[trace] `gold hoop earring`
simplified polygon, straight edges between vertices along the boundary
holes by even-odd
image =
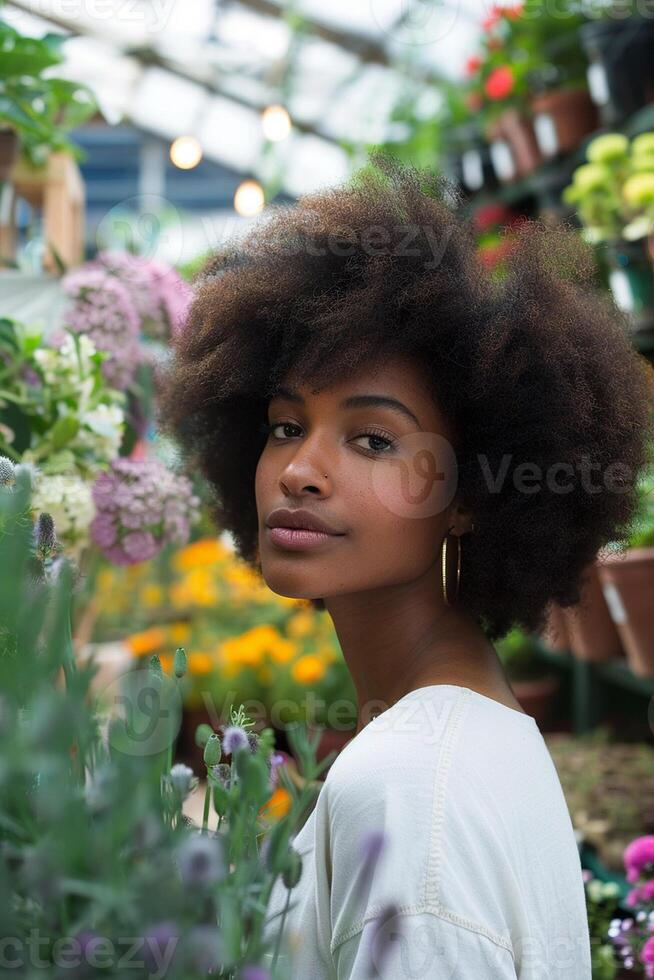
[[[448,530],[443,540],[441,547],[441,561],[443,598],[446,605],[451,607],[451,603],[448,598],[447,581],[447,559],[449,547],[447,542],[450,535]],[[461,566],[461,541],[460,536],[457,536],[457,545],[458,549],[457,558],[456,587],[456,593],[454,599],[458,598],[460,582]]]

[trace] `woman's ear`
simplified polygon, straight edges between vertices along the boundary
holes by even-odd
[[[465,506],[462,502],[455,499],[449,509],[449,526],[450,532],[457,536],[474,532],[474,516],[471,510]]]

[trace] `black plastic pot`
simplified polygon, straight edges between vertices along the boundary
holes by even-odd
[[[456,180],[467,193],[475,193],[483,188],[490,190],[497,188],[498,183],[493,166],[488,145],[476,124],[466,123],[455,127],[448,134],[448,144],[444,154],[444,162],[447,175]]]
[[[581,42],[589,61],[588,80],[591,97],[598,107],[601,123],[606,126],[614,126],[622,122],[642,107],[654,101],[654,20],[636,17],[630,17],[621,20],[608,18],[584,24],[580,29]]]

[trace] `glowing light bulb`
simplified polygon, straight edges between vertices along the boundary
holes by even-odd
[[[235,193],[234,198],[234,207],[237,213],[243,216],[252,216],[262,211],[265,203],[265,198],[263,189],[257,181],[253,180],[245,180],[240,184]]]
[[[170,150],[170,158],[174,165],[181,169],[191,169],[197,166],[203,155],[201,144],[195,137],[189,136],[183,136],[175,139],[171,145]]]
[[[288,137],[291,130],[291,119],[286,109],[281,105],[271,105],[263,111],[261,121],[264,134],[266,138],[272,141],[280,141]]]

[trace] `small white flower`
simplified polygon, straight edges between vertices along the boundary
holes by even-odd
[[[71,475],[54,475],[50,476],[41,474],[38,479],[31,503],[31,507],[36,513],[45,512],[51,514],[54,521],[56,534],[59,539],[72,543],[88,535],[88,530],[95,513],[90,486],[79,477]]]

